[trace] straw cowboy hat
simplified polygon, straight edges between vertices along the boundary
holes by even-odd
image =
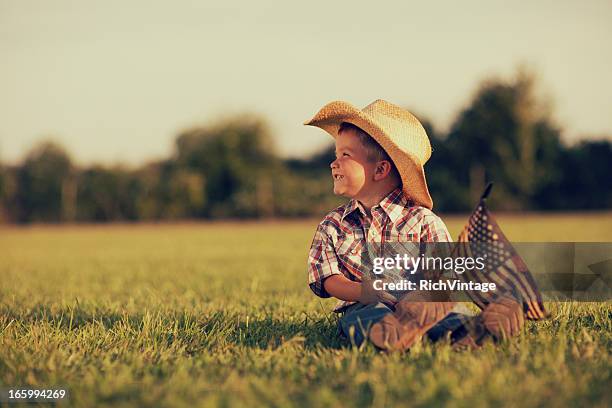
[[[433,204],[427,185],[423,166],[431,156],[431,145],[425,130],[417,118],[408,111],[386,101],[378,99],[361,110],[344,101],[335,101],[326,105],[309,121],[305,125],[316,126],[328,132],[332,137],[336,137],[341,123],[348,122],[360,128],[376,140],[387,153],[395,165],[401,177],[404,194],[416,204],[431,209]]]

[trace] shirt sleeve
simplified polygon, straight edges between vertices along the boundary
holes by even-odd
[[[423,242],[452,242],[452,238],[445,224],[440,217],[432,213],[425,216],[422,227],[420,241]]]
[[[425,251],[427,256],[432,257],[445,257],[450,255],[452,250],[451,244],[452,240],[451,236],[444,222],[436,215],[432,213],[425,216],[422,227],[421,234],[421,242],[435,242],[436,244],[427,245]],[[426,278],[431,279],[440,278],[442,271],[432,270],[426,270],[424,273]]]
[[[309,253],[308,260],[308,280],[310,288],[316,295],[323,298],[332,297],[325,289],[323,285],[323,281],[330,276],[338,274],[342,274],[339,268],[338,259],[329,235],[325,232],[323,227],[319,225],[313,239]]]

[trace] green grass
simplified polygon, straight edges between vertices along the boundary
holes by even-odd
[[[71,394],[69,403],[80,406],[217,406],[267,405],[276,406],[387,406],[391,405],[510,406],[607,406],[612,400],[612,356],[612,308],[610,303],[574,303],[548,304],[554,316],[546,322],[528,324],[521,338],[474,352],[453,353],[447,344],[421,344],[406,354],[382,355],[369,346],[357,350],[336,337],[336,318],[330,311],[334,301],[315,298],[306,286],[305,257],[317,221],[276,223],[4,228],[0,230],[0,387],[64,385]],[[500,223],[512,240],[612,241],[612,214],[500,217]],[[465,218],[447,219],[454,236],[458,232]]]

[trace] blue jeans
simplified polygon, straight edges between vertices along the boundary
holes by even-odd
[[[339,320],[339,328],[342,335],[349,339],[352,337],[352,341],[356,346],[360,346],[367,338],[367,334],[371,326],[382,319],[386,315],[395,311],[385,303],[379,303],[367,305],[356,303],[346,308]],[[444,319],[439,322],[428,331],[425,335],[432,341],[436,341],[444,338],[450,333],[463,327],[471,316],[463,313],[451,312]]]

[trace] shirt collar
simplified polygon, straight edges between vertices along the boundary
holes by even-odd
[[[393,223],[396,223],[402,215],[403,211],[407,205],[408,201],[403,193],[401,187],[398,187],[392,191],[380,201],[379,205],[387,215]],[[358,209],[364,217],[366,214],[365,209],[361,203],[355,199],[351,199],[347,204],[340,220],[343,221],[345,217],[352,213]]]
[[[406,207],[408,203],[408,201],[403,193],[402,188],[398,187],[392,191],[385,197],[381,200],[380,205],[383,210],[388,216],[393,224],[394,224],[401,218]]]
[[[341,217],[341,222],[350,214],[357,210],[364,216],[366,215],[366,212],[363,206],[358,200],[352,199],[347,203],[347,204]]]

